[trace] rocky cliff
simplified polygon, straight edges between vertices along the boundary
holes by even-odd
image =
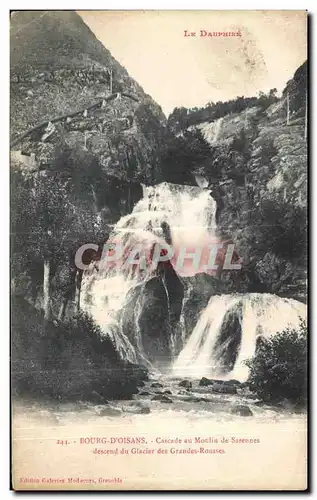
[[[228,291],[254,291],[279,293],[283,296],[306,300],[306,248],[307,174],[307,63],[304,63],[295,73],[293,78],[288,82],[280,99],[274,98],[272,103],[263,96],[241,111],[228,113],[216,119],[199,123],[181,131],[178,135],[193,143],[202,137],[209,146],[209,151],[199,146],[199,152],[203,152],[202,162],[192,162],[191,169],[198,183],[203,180],[218,204],[217,219],[219,237],[232,239],[245,265],[239,280],[234,279],[224,272],[222,278],[227,283]],[[173,128],[179,128],[179,123],[173,123]]]
[[[43,283],[43,257],[49,255],[50,305],[55,317],[58,313],[61,299],[66,301],[75,294],[74,252],[84,243],[96,243],[102,245],[107,239],[112,226],[124,215],[131,212],[144,191],[141,184],[154,184],[161,180],[160,159],[167,134],[166,119],[160,107],[112,56],[91,31],[78,14],[70,11],[18,11],[11,16],[11,81],[10,86],[12,193],[12,256],[14,263],[13,290],[26,296],[41,308]],[[63,242],[62,254],[57,255],[56,248],[62,249],[59,242]]]
[[[105,173],[127,180],[150,183],[160,180],[159,159],[166,132],[166,119],[160,108],[129,75],[125,69],[116,61],[75,12],[63,11],[27,11],[14,13],[11,20],[11,138],[12,150],[34,155],[38,164],[54,164],[56,152],[63,145],[75,150],[82,149],[97,157]]]

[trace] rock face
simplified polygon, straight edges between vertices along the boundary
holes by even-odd
[[[49,178],[68,185],[68,198],[75,210],[78,221],[81,213],[86,222],[79,222],[84,233],[94,233],[93,239],[87,234],[87,241],[73,239],[74,251],[83,243],[95,243],[101,247],[108,237],[112,226],[123,216],[131,212],[134,206],[143,196],[143,184],[153,184],[161,179],[159,160],[166,133],[166,119],[161,109],[128,74],[94,35],[77,13],[69,11],[20,11],[11,16],[11,92],[10,96],[11,128],[11,165],[15,172],[31,178],[30,184]],[[64,262],[58,262],[54,279],[59,283],[62,279],[60,267],[70,267],[64,257]],[[54,317],[59,314],[61,294],[56,290],[56,308],[52,297],[52,310]],[[73,274],[68,281],[69,294],[73,295],[75,270],[71,261]],[[28,286],[40,290],[42,283],[30,277]],[[65,220],[71,228],[74,224],[65,216]],[[42,300],[38,292],[38,304]]]
[[[12,149],[34,154],[39,164],[54,162],[56,147],[63,143],[72,148],[84,148],[98,158],[105,172],[126,180],[133,180],[150,184],[160,179],[158,162],[166,131],[165,127],[166,119],[160,108],[128,74],[126,70],[112,57],[110,53],[96,38],[77,13],[64,11],[26,11],[13,14],[11,21],[11,134],[13,140],[41,122],[51,122],[51,128],[44,126],[30,134],[23,140],[16,143]],[[52,123],[53,118],[66,115],[63,120]],[[102,103],[95,109],[88,109],[97,102]],[[77,116],[71,116],[77,110],[83,110]],[[107,100],[113,94],[113,99]]]
[[[209,154],[200,146],[199,151],[204,153],[202,163],[191,168],[197,179],[203,179],[217,203],[217,219],[219,238],[233,240],[238,255],[244,260],[241,273],[225,271],[221,274],[223,293],[234,292],[268,292],[306,302],[306,282],[307,168],[307,125],[306,121],[307,63],[304,63],[286,85],[281,98],[266,98],[253,98],[244,110],[231,112],[224,110],[221,117],[193,125],[179,133],[195,144],[188,133],[202,136],[209,145]],[[172,122],[170,127],[179,129],[180,123]]]

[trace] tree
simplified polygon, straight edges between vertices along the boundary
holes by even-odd
[[[199,130],[197,130],[192,132],[186,131],[183,137],[173,138],[170,142],[164,155],[161,160],[163,178],[169,182],[180,183],[194,183],[193,171],[196,166],[200,166],[207,160],[211,158],[211,149]]]
[[[254,357],[246,361],[246,364],[250,370],[248,381],[250,388],[258,394],[263,400],[276,402],[286,399],[295,404],[300,405],[305,405],[307,397],[307,324],[302,320],[299,330],[288,328],[267,339],[260,340]]]
[[[33,218],[32,223],[31,247],[30,250],[35,257],[43,262],[43,298],[44,318],[49,320],[50,314],[51,282],[54,266],[67,255],[67,240],[73,223],[75,219],[75,208],[70,202],[68,195],[68,181],[62,178],[57,174],[51,175],[46,173],[42,173],[34,177],[31,193],[31,209]]]

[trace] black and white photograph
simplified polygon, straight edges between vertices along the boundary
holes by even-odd
[[[124,490],[204,490],[303,491],[307,489],[307,357],[307,237],[309,104],[307,46],[307,10],[169,10],[22,10],[10,12],[10,218],[12,487],[15,491]]]

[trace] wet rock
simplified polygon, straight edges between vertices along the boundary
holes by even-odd
[[[215,393],[234,394],[238,393],[237,392],[236,386],[232,385],[228,385],[220,383],[214,383],[212,387],[212,391]]]
[[[209,379],[205,377],[202,377],[200,381],[199,382],[199,386],[208,386],[213,384],[214,383],[213,380]]]
[[[140,396],[149,396],[150,394],[150,393],[146,391],[142,391],[137,394]]]
[[[121,409],[110,406],[106,406],[98,412],[98,416],[112,416],[110,417],[120,416],[122,415],[122,411]]]
[[[243,416],[253,416],[253,413],[249,406],[245,405],[236,405],[231,408],[231,413],[236,415]]]
[[[151,412],[149,406],[143,404],[139,402],[138,402],[122,407],[122,410],[127,413],[136,414],[148,414]]]
[[[178,387],[183,387],[187,389],[191,389],[192,387],[192,382],[188,380],[185,380],[181,381],[178,385],[180,386]]]
[[[144,387],[145,386],[145,382],[142,380],[138,381],[138,385],[137,383],[138,387]]]
[[[152,401],[158,401],[166,403],[171,403],[173,402],[172,399],[171,400],[168,396],[161,394],[163,395],[155,395],[152,399]]]
[[[161,383],[155,382],[156,383],[152,383],[151,386],[153,388],[163,388],[163,385]]]
[[[145,406],[141,408],[140,408],[138,412],[138,414],[147,414],[151,413],[151,411],[149,407],[145,407]]]
[[[201,397],[190,396],[183,400],[183,401],[196,403],[201,402],[207,402],[209,401],[205,398]]]
[[[171,361],[170,342],[170,330],[171,326],[169,322],[169,304],[168,297],[173,297],[174,291],[167,294],[168,289],[161,275],[157,275],[147,280],[144,286],[133,289],[129,294],[129,299],[123,313],[124,318],[123,328],[132,344],[136,346],[132,326],[137,320],[139,327],[139,334],[141,338],[145,355],[150,362],[155,362],[160,359],[168,361],[167,362]],[[136,310],[141,310],[140,317],[136,317]]]
[[[167,394],[172,395],[172,392],[170,390],[166,390],[162,392],[164,393],[162,394]]]

